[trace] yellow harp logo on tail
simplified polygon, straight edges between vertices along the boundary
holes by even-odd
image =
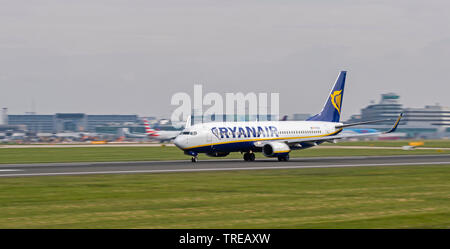
[[[338,90],[340,91],[335,91],[330,95],[331,101],[333,105],[340,115],[341,102],[342,98],[342,93],[341,95],[342,90]]]

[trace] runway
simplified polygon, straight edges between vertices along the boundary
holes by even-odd
[[[419,165],[437,165],[450,164],[450,154],[448,155],[424,155],[402,156],[361,156],[355,157],[293,158],[288,162],[279,162],[275,159],[262,159],[252,162],[246,162],[240,159],[201,160],[196,163],[191,163],[189,159],[178,161],[158,161],[124,162],[98,162],[64,163],[26,164],[0,164],[0,177],[16,177],[74,175],[105,174],[124,174],[147,173],[165,173],[198,172],[228,171],[235,170],[265,170],[315,168],[356,167],[390,166]]]
[[[166,143],[162,144],[158,143],[118,143],[96,144],[78,144],[33,144],[11,145],[7,145],[0,144],[0,149],[12,149],[35,148],[87,148],[110,147],[160,147],[164,146],[169,147],[175,147],[174,143]],[[403,150],[403,147],[399,146],[392,147],[384,146],[351,146],[347,145],[343,146],[336,145],[330,146],[324,145],[314,147],[314,149],[337,149],[335,148],[344,149],[380,149],[399,150]],[[450,150],[450,148],[444,147],[415,147],[414,150]]]

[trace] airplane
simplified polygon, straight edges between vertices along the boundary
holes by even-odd
[[[191,125],[187,121],[185,129],[174,139],[174,144],[186,154],[192,157],[191,162],[197,162],[199,153],[204,153],[208,156],[215,157],[224,157],[233,152],[241,152],[245,161],[255,161],[255,152],[262,152],[264,156],[272,158],[278,158],[278,161],[289,161],[289,153],[293,150],[304,149],[319,145],[324,142],[330,142],[335,143],[338,139],[371,136],[377,136],[394,132],[397,128],[403,113],[401,113],[390,130],[385,132],[356,133],[344,134],[340,134],[344,128],[359,125],[387,121],[391,119],[377,120],[346,124],[339,122],[341,111],[346,77],[347,71],[341,71],[329,95],[321,112],[309,118],[305,121],[272,121],[250,122],[215,122]]]
[[[118,134],[119,136],[123,136],[130,138],[148,138],[149,136],[148,134],[142,133],[138,133],[130,132],[129,128],[122,128],[120,133],[119,131]]]
[[[142,138],[146,137],[155,139],[161,141],[159,142],[170,141],[176,138],[180,133],[180,131],[171,131],[155,130],[151,128],[150,127],[148,120],[144,120],[145,132],[146,133],[131,133],[128,128],[123,128],[122,130],[124,134],[128,137],[138,138]]]
[[[0,133],[0,143],[7,143],[11,141],[11,139],[4,133]]]
[[[1,133],[0,137],[2,137],[2,142],[9,142],[15,140],[24,140],[26,137],[26,133],[22,132],[7,132],[2,134]]]

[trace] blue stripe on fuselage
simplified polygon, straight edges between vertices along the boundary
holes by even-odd
[[[224,143],[225,144],[209,145],[200,147],[189,149],[186,151],[191,151],[199,153],[220,152],[236,152],[245,151],[256,150],[256,147],[254,145],[254,141],[241,141],[243,142],[236,141],[238,142]],[[311,143],[305,142],[301,142],[303,143],[300,143],[302,149],[304,149],[309,148],[315,146]],[[323,141],[318,141],[317,144],[319,144],[323,143]]]
[[[237,141],[238,142],[227,143],[214,145],[210,145],[188,149],[188,151],[193,151],[198,153],[219,152],[230,152],[249,151],[255,149],[253,141],[245,141],[241,142]]]

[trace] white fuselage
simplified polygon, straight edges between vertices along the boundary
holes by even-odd
[[[336,126],[342,123],[315,121],[262,121],[260,122],[218,122],[198,124],[185,129],[174,141],[176,146],[185,151],[197,153],[208,153],[216,151],[222,152],[251,151],[255,144],[261,141],[287,142],[292,139],[308,138],[330,136],[338,133],[341,129],[336,129]]]

